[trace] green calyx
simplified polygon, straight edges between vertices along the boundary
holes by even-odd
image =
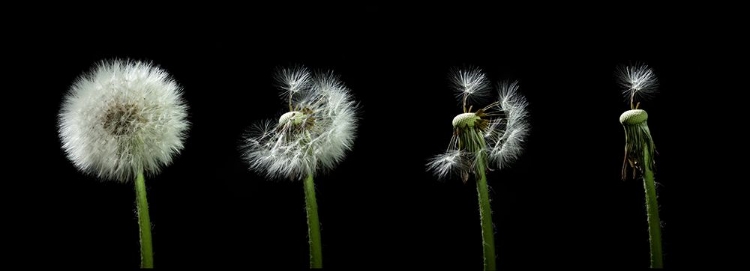
[[[487,161],[486,144],[482,130],[487,128],[487,120],[480,119],[481,112],[479,113],[463,113],[456,116],[452,122],[455,132],[457,147],[460,150],[468,152],[475,155],[475,169],[473,169],[475,174],[479,174],[485,170]],[[469,175],[469,171],[462,173],[462,178],[465,184],[467,182]]]
[[[620,119],[621,124],[626,125],[634,125],[643,123],[648,119],[648,115],[646,111],[641,109],[633,109],[627,111],[622,114],[621,115],[619,121]]]
[[[475,126],[481,119],[476,113],[463,113],[458,115],[453,119],[452,124],[455,128],[465,128],[469,127],[470,128]]]
[[[650,170],[654,165],[652,158],[648,159],[645,158],[644,151],[647,152],[647,157],[654,157],[655,149],[653,140],[647,122],[648,114],[643,109],[634,109],[624,112],[620,117],[620,121],[623,126],[625,133],[625,159],[622,170],[622,178],[626,179],[628,166],[634,170],[633,175],[635,175],[635,169],[643,173],[648,166]]]

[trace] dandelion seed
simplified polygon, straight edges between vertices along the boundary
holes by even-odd
[[[479,68],[474,68],[466,70],[455,70],[452,80],[457,97],[461,97],[463,109],[465,113],[469,111],[466,104],[470,101],[477,101],[481,98],[487,96],[489,93],[489,83],[484,73]]]
[[[652,69],[644,64],[637,64],[633,66],[623,66],[617,69],[619,82],[623,89],[623,95],[630,100],[631,109],[637,109],[637,105],[635,99],[636,97],[644,99],[649,97],[658,91],[658,81]]]
[[[428,164],[428,170],[434,171],[434,172],[440,179],[445,178],[453,174],[461,174],[465,172],[469,172],[471,168],[471,164],[465,162],[471,160],[467,157],[468,153],[467,152],[463,152],[459,150],[450,150],[445,153],[438,155],[432,158]]]
[[[289,110],[292,110],[293,99],[297,96],[294,95],[306,89],[310,86],[311,82],[311,78],[310,73],[305,67],[300,67],[284,69],[277,73],[276,78],[281,85],[281,87],[284,91],[281,92],[281,96],[288,99],[289,106]]]

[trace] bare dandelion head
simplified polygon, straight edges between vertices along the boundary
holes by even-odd
[[[474,92],[467,91],[463,92],[463,113],[457,115],[452,122],[454,131],[446,153],[432,157],[426,167],[440,178],[444,178],[455,173],[460,176],[465,183],[471,173],[476,173],[477,163],[486,163],[483,168],[491,164],[498,168],[504,168],[520,156],[524,139],[528,131],[526,108],[527,104],[524,98],[517,93],[518,86],[517,82],[499,84],[498,99],[482,108],[472,112],[473,105],[468,106],[467,96],[476,93],[480,84],[483,90],[488,89],[485,75],[478,70],[464,71],[458,70],[454,78],[457,85],[460,83],[469,88],[475,88]]]
[[[183,141],[190,125],[187,121],[187,107],[181,97],[181,89],[165,71],[144,62],[124,60],[101,62],[94,70],[80,77],[73,85],[66,96],[59,115],[59,134],[68,158],[81,170],[106,180],[130,181],[139,173],[157,174],[161,167],[170,164],[172,159],[183,147]]]
[[[292,179],[302,179],[308,175],[331,169],[344,158],[346,151],[351,149],[357,128],[356,117],[357,106],[350,95],[349,90],[332,72],[312,76],[303,66],[281,71],[282,76],[277,77],[287,89],[282,87],[289,100],[289,112],[282,114],[277,122],[268,121],[263,125],[256,125],[244,139],[244,155],[252,169],[263,172],[268,176],[273,178],[282,177]]]

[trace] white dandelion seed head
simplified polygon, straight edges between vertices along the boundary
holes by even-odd
[[[269,177],[276,178],[302,179],[309,174],[314,174],[333,169],[345,156],[346,152],[352,148],[357,127],[357,106],[347,88],[333,73],[329,72],[315,76],[309,76],[310,83],[303,88],[298,90],[299,98],[293,101],[292,106],[294,110],[282,115],[277,124],[271,125],[267,122],[254,128],[255,132],[245,137],[244,155],[252,169],[263,172]]]
[[[463,99],[464,95],[471,99],[483,97],[489,95],[489,83],[484,73],[479,68],[470,68],[463,70],[455,70],[452,78],[452,82],[459,98]]]
[[[648,65],[642,64],[637,64],[630,66],[622,66],[617,69],[617,75],[620,84],[623,88],[623,95],[629,99],[632,95],[640,98],[645,98],[649,97],[658,91],[658,80],[652,69]]]
[[[153,175],[158,173],[162,167],[170,164],[174,156],[182,150],[189,124],[187,120],[187,106],[181,97],[182,89],[164,70],[145,62],[125,60],[102,61],[90,72],[78,78],[67,93],[59,114],[58,125],[62,146],[67,156],[79,170],[107,180],[130,181],[140,172]]]

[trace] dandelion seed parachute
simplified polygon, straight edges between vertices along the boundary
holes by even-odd
[[[449,150],[442,154],[437,155],[431,159],[427,166],[429,171],[433,171],[438,178],[443,179],[454,174],[458,174],[471,171],[471,165],[469,161],[473,160],[468,157],[469,153],[453,149],[455,150]]]
[[[451,78],[458,96],[463,98],[463,94],[471,98],[484,96],[489,94],[489,83],[485,75],[481,70],[477,69],[470,69],[468,70],[456,70],[454,76]]]
[[[642,99],[650,97],[658,91],[658,81],[656,76],[652,69],[647,64],[638,64],[630,66],[622,66],[617,69],[617,76],[619,83],[623,88],[623,95],[633,103],[635,97]]]
[[[181,97],[182,89],[165,71],[146,62],[127,60],[113,60],[101,62],[89,72],[78,78],[69,90],[62,105],[58,120],[59,136],[67,156],[79,170],[107,180],[132,181],[138,173],[156,174],[165,166],[171,163],[173,157],[183,149],[183,141],[189,128],[187,117],[187,106]]]

